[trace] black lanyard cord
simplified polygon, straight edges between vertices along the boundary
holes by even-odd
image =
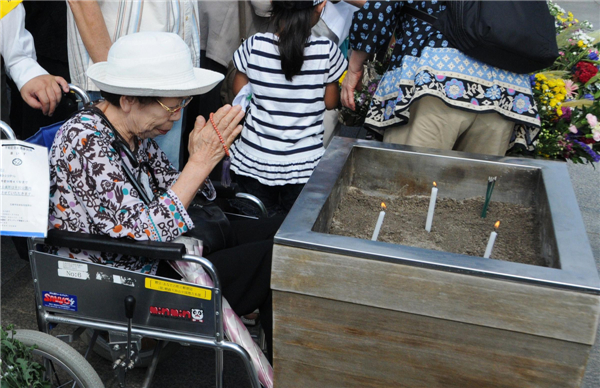
[[[138,178],[135,178],[133,173],[126,164],[121,155],[121,152],[124,153],[134,168],[140,167],[141,173],[145,173],[141,168],[140,163],[133,154],[129,147],[120,134],[100,109],[94,106],[83,108],[83,112],[89,112],[100,117],[103,122],[112,132],[115,138],[111,144],[117,154],[121,160],[121,165],[124,172],[132,186],[138,193],[142,201],[148,206],[152,201],[149,195],[143,187]],[[148,164],[148,169],[156,187],[158,188],[158,183],[154,173]],[[162,193],[167,191],[159,188],[158,192]]]

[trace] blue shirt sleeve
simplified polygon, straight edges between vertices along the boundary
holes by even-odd
[[[363,7],[354,13],[352,24],[350,30],[350,44],[353,49],[370,53],[375,53],[385,46],[389,43],[396,27],[404,2],[400,1],[367,1]]]

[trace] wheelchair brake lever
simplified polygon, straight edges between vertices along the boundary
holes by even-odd
[[[132,369],[134,363],[131,359],[131,345],[132,337],[131,339],[132,324],[132,320],[136,304],[136,300],[131,294],[125,298],[124,302],[125,308],[125,314],[128,320],[127,346],[126,357],[126,369]]]

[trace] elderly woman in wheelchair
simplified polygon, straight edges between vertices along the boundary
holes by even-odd
[[[153,139],[168,132],[194,94],[206,93],[223,79],[220,74],[192,67],[188,46],[176,34],[145,32],[122,37],[111,47],[107,62],[93,64],[87,73],[100,89],[104,99],[92,106],[86,107],[67,120],[57,133],[49,153],[51,179],[49,229],[139,240],[171,242],[194,228],[194,223],[187,210],[198,192],[209,200],[215,199],[215,190],[208,176],[241,130],[239,123],[245,114],[239,107],[225,106],[215,112],[208,123],[199,115],[189,139],[189,160],[181,172],[175,170]],[[270,279],[272,239],[282,219],[260,219],[242,222],[232,222],[233,236],[229,247],[204,255],[217,269],[224,296],[238,315],[249,314],[259,307],[261,323],[270,346],[272,319]],[[96,251],[83,245],[79,247],[51,247],[50,253],[145,274],[181,279],[165,262],[128,254]]]

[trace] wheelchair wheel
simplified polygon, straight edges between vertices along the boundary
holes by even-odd
[[[27,330],[16,330],[15,338],[27,346],[37,345],[37,349],[33,349],[34,360],[38,362],[44,366],[46,370],[44,374],[45,380],[50,382],[52,387],[104,388],[104,385],[95,370],[83,356],[70,346],[64,342],[48,334],[37,331]]]
[[[108,343],[104,337],[101,334],[97,339],[93,351],[103,358],[112,362],[111,354]],[[146,350],[143,349],[139,354],[139,363],[136,363],[136,367],[149,367],[153,356],[154,348]],[[168,342],[164,348],[161,351],[159,355],[159,362],[171,357],[177,351],[178,344],[173,342]],[[86,329],[80,336],[81,340],[88,346],[93,335],[93,329]]]

